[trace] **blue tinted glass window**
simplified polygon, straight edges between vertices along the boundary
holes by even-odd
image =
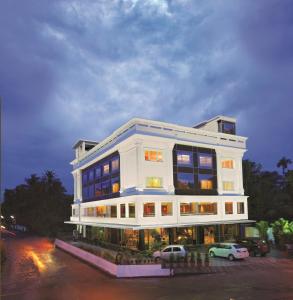
[[[192,173],[183,173],[181,172],[177,174],[177,185],[179,189],[193,189],[194,187],[194,177]]]
[[[83,187],[82,191],[83,199],[88,199],[88,187]]]
[[[101,177],[101,166],[96,166],[95,171],[95,173],[96,179]]]
[[[89,188],[88,195],[89,193],[89,198],[93,198],[94,196],[94,185],[90,185]]]
[[[188,166],[192,167],[193,165],[193,155],[191,151],[186,151],[178,150],[176,154],[177,156],[177,165],[184,166]]]
[[[97,183],[96,185],[95,183],[95,196],[101,196],[102,194],[101,183]]]
[[[109,163],[105,163],[104,165],[103,163],[102,169],[103,167],[102,172],[103,170],[103,176],[106,175],[107,175],[111,172],[110,171]]]
[[[93,181],[94,179],[94,171],[92,168],[89,172],[89,181]]]
[[[119,169],[119,158],[117,157],[118,158],[114,158],[111,162],[111,171],[114,172],[118,171]]]
[[[85,184],[87,184],[87,173],[83,173],[82,179],[82,183]]]
[[[111,187],[109,179],[108,181],[102,182],[102,191],[103,195],[105,195],[110,194],[111,190],[110,187]]]
[[[198,156],[198,164],[199,168],[211,169],[213,166],[213,158],[211,154],[201,153],[199,153]]]

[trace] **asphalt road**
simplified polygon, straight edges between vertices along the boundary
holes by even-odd
[[[274,262],[265,258],[261,268],[236,268],[232,271],[214,274],[181,276],[170,278],[115,279],[88,265],[60,250],[54,248],[52,243],[46,238],[22,236],[15,238],[9,238],[5,240],[8,254],[8,258],[2,271],[1,282],[2,287],[1,294],[1,299],[7,300],[14,299],[20,300],[24,299],[37,300],[49,299],[60,300],[67,299],[78,300],[97,299],[110,300],[125,299],[129,300],[152,299],[217,300],[265,299],[286,300],[293,300],[293,260],[278,262],[278,259]]]

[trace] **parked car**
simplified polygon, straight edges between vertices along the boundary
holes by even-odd
[[[186,248],[182,245],[170,245],[168,246],[167,246],[160,251],[155,251],[153,254],[153,256],[157,262],[158,261],[161,259],[169,260],[171,253],[173,253],[175,257],[185,257],[185,256],[188,252]]]
[[[259,255],[264,257],[268,252],[269,254],[270,250],[268,243],[265,240],[257,238],[246,238],[242,239],[237,239],[237,243],[248,249],[250,256],[254,256]]]
[[[235,243],[219,243],[209,249],[209,255],[212,257],[223,257],[227,258],[231,261],[235,260],[236,259],[243,259],[249,256],[249,252],[248,252],[247,248]]]

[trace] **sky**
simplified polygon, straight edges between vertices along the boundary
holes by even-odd
[[[276,163],[283,155],[293,160],[293,1],[289,0],[176,0],[75,1],[33,0],[20,1],[10,0],[0,0],[0,94],[3,100],[2,110],[3,188],[12,188],[34,173],[41,175],[46,170],[53,170],[62,181],[70,194],[73,188],[70,162],[74,157],[72,146],[79,138],[100,141],[134,116],[190,126],[220,114],[237,117],[237,134],[248,137],[248,150],[245,157],[262,164],[265,169],[271,170],[276,169]]]

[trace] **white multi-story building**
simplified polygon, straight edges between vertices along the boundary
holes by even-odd
[[[246,138],[235,135],[236,119],[219,116],[193,127],[187,127],[155,121],[135,118],[131,120],[100,142],[81,140],[74,145],[76,157],[72,162],[74,183],[74,202],[72,206],[72,216],[67,223],[76,224],[79,231],[85,237],[143,249],[150,247],[154,243],[174,243],[179,242],[199,244],[228,240],[236,236],[243,235],[245,226],[248,222],[247,198],[244,194],[242,172],[242,160],[246,147]]]

